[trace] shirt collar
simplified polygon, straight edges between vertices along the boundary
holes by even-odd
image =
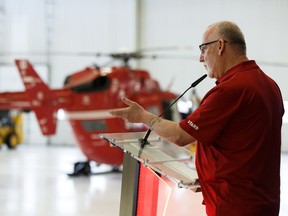
[[[253,68],[258,67],[255,61],[253,60],[248,60],[250,61],[246,61],[239,64],[233,67],[227,71],[215,82],[216,84],[217,85],[222,82],[228,79],[232,76],[235,75],[235,74],[245,70]]]

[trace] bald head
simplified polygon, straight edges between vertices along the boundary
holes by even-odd
[[[213,24],[208,27],[208,28],[215,37],[216,38],[222,38],[235,47],[235,51],[239,52],[239,54],[246,55],[246,44],[244,36],[242,32],[238,26],[235,23],[227,21],[222,21]]]
[[[208,27],[203,36],[203,43],[199,47],[201,51],[200,60],[208,72],[209,77],[219,79],[227,71],[236,65],[248,60],[246,53],[246,45],[245,40],[243,34],[237,25],[232,22],[226,21],[222,21],[213,24]]]

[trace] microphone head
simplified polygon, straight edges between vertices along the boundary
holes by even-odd
[[[191,87],[195,88],[193,87],[195,87],[203,80],[207,77],[207,74],[206,74],[202,76],[190,85],[192,86]]]

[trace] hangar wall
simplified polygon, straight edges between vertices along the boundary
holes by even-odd
[[[37,64],[49,64],[50,68],[46,71],[47,81],[52,88],[61,88],[66,75],[95,63],[100,65],[110,60],[106,58],[96,58],[92,55],[83,57],[80,53],[87,52],[93,53],[102,52],[108,53],[126,49],[180,46],[193,46],[188,50],[174,50],[158,52],[159,58],[154,60],[144,59],[139,62],[132,62],[132,65],[137,65],[150,71],[153,77],[157,78],[164,89],[171,85],[171,90],[180,93],[188,87],[191,82],[206,72],[198,61],[199,55],[198,46],[202,41],[202,33],[209,24],[221,20],[231,20],[239,24],[245,35],[248,48],[248,57],[257,61],[267,73],[278,82],[285,100],[288,100],[288,87],[287,83],[288,57],[288,32],[284,27],[288,20],[288,2],[284,0],[259,0],[249,1],[225,0],[217,1],[205,0],[201,1],[192,0],[84,0],[80,2],[76,0],[0,0],[0,50],[6,53],[25,52],[40,52],[46,54],[41,56],[33,55],[12,55],[0,56],[0,61],[11,66],[15,57],[25,57]],[[71,129],[68,123],[61,120],[58,125],[57,135],[50,138],[48,142],[59,144],[75,144],[72,136],[63,136],[63,134],[71,134]],[[214,84],[214,80],[205,79],[205,84],[197,86],[198,95],[203,96]],[[283,150],[288,151],[288,123],[283,124]],[[58,54],[61,52],[79,53],[77,56]],[[4,68],[1,67],[0,78],[5,80]],[[174,58],[160,58],[160,56],[172,54]],[[191,54],[191,59],[180,58]],[[4,85],[0,84],[0,90],[3,91]],[[40,142],[40,139],[32,139],[36,142]],[[188,93],[185,98],[190,98]]]
[[[153,66],[161,64],[162,68],[156,68],[161,72],[154,72],[156,77],[162,80],[164,86],[168,84],[171,77],[175,76],[177,70],[182,72],[176,79],[174,88],[179,91],[186,80],[196,79],[200,75],[206,71],[198,61],[200,53],[198,47],[202,40],[202,34],[209,24],[222,20],[230,20],[236,22],[244,32],[247,44],[247,52],[249,58],[257,60],[262,67],[277,81],[282,89],[284,98],[288,99],[288,95],[287,86],[283,78],[288,67],[288,43],[286,39],[288,36],[288,32],[284,27],[288,19],[288,2],[284,0],[277,0],[272,2],[268,0],[256,0],[252,1],[246,0],[240,1],[232,0],[224,0],[216,1],[206,0],[202,1],[190,0],[169,1],[163,0],[148,0],[142,1],[141,38],[141,47],[150,47],[178,45],[179,46],[192,45],[194,49],[191,52],[196,61],[179,61],[171,63],[167,61],[145,61],[145,66],[153,71]],[[202,89],[199,85],[199,89],[203,95],[211,86]],[[278,65],[278,63],[285,63],[284,67],[273,65]],[[214,80],[210,83],[214,86]],[[165,72],[166,77],[162,76]]]

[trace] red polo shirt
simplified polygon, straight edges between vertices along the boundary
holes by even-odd
[[[196,165],[202,189],[207,215],[212,216],[266,216],[278,216],[280,200],[280,164],[281,132],[282,118],[284,111],[282,97],[279,88],[273,80],[263,73],[254,61],[247,61],[236,66],[225,73],[216,83],[217,85],[206,94],[197,110],[192,113],[188,118],[179,123],[182,128],[198,140],[196,156]]]

